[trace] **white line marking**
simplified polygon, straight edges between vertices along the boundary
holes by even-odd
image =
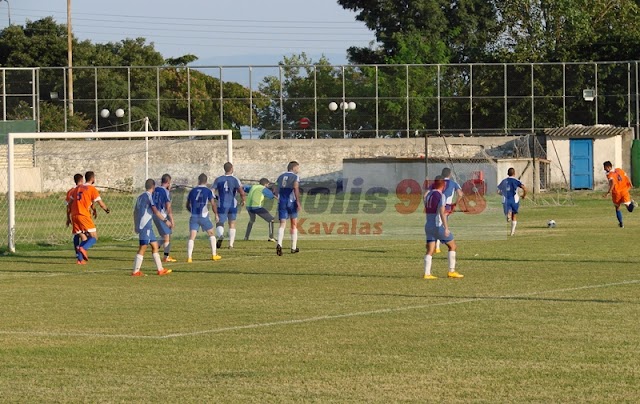
[[[6,331],[0,330],[0,335],[20,335],[50,337],[80,337],[126,339],[148,339],[157,340],[179,338],[234,331],[297,324],[301,324],[322,321],[380,314],[384,314],[442,306],[454,305],[489,300],[493,299],[497,300],[502,299],[523,297],[553,293],[560,293],[592,289],[637,284],[640,280],[629,280],[620,282],[550,290],[511,295],[497,296],[499,297],[486,296],[446,302],[400,307],[322,316],[298,319],[269,322],[217,328],[190,332],[161,335],[112,334],[88,333],[80,332],[76,333],[72,332],[20,331]]]

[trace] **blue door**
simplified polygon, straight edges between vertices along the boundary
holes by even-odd
[[[570,163],[571,171],[570,173],[571,189],[593,189],[593,139],[570,139]]]

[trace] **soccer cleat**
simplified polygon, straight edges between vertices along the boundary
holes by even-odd
[[[136,277],[140,277],[147,276],[141,271],[136,271],[138,272],[133,272],[131,276]]]
[[[268,238],[268,240],[266,241],[271,242],[276,242],[276,239],[272,238]]]
[[[619,225],[620,228],[624,228],[624,224],[620,222]]]
[[[166,256],[164,259],[164,262],[176,262],[178,261],[170,256]]]
[[[163,268],[162,270],[158,270],[157,273],[160,276],[162,276],[170,274],[173,271],[170,269],[165,269]]]
[[[188,258],[187,261],[187,263],[192,263],[192,258]]]
[[[294,254],[299,252],[299,248],[294,248],[296,249],[291,249],[291,253]]]
[[[83,247],[79,246],[76,249],[82,256],[85,259],[83,260],[87,260],[89,259],[87,253],[87,252]]]
[[[223,239],[222,241],[222,239],[218,239],[216,242],[216,248],[219,248],[217,249],[221,248],[222,244]]]
[[[448,278],[457,278],[459,279],[464,277],[464,275],[460,274],[456,271],[452,271],[454,272],[448,272]]]
[[[87,263],[86,261],[82,261],[78,260],[77,263],[77,265],[86,265]]]
[[[433,280],[437,279],[437,277],[433,275],[429,274],[431,275],[424,274],[423,279],[428,280]]]
[[[277,243],[276,249],[276,253],[278,256],[282,256],[282,247],[278,244]]]
[[[222,258],[221,256],[216,254],[217,255],[212,255],[212,260],[215,261],[221,260]]]
[[[441,253],[441,249],[440,248],[436,248],[435,251],[436,255],[438,253]]]
[[[228,248],[229,249],[234,249],[234,246],[229,245]]]

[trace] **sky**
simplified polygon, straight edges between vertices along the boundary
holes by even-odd
[[[365,27],[363,23],[355,20],[355,13],[344,9],[334,0],[182,0],[178,1],[160,0],[71,0],[72,29],[76,38],[97,43],[115,42],[128,38],[145,37],[166,58],[192,54],[199,58],[193,66],[276,65],[286,55],[305,53],[315,62],[323,55],[327,56],[331,64],[337,65],[346,64],[346,50],[351,46],[369,46],[375,35]],[[67,0],[0,0],[0,28],[8,26],[9,13],[13,24],[24,25],[27,20],[37,20],[51,15],[58,23],[66,24],[67,12]]]

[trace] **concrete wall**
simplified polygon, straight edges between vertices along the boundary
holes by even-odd
[[[233,140],[233,158],[237,176],[244,180],[257,180],[264,176],[272,180],[284,171],[289,160],[298,160],[301,165],[301,177],[304,182],[330,182],[343,177],[343,159],[388,157],[415,158],[425,155],[425,138],[411,138],[407,139],[340,139],[268,140]],[[63,141],[38,141],[35,145],[35,164],[41,171],[41,187],[34,187],[33,192],[64,192],[71,186],[74,173],[92,170],[97,173],[96,183],[101,186],[122,189],[141,189],[145,178],[145,165],[144,140],[86,140],[78,141],[67,140]],[[149,163],[149,176],[158,179],[165,172],[172,174],[175,184],[194,185],[199,174],[203,172],[209,176],[210,180],[223,173],[222,166],[227,159],[225,142],[220,140],[150,140]],[[447,138],[446,145],[442,138],[427,138],[429,157],[471,157],[483,152],[501,154],[500,150],[517,137],[498,136],[475,138],[465,137]]]

